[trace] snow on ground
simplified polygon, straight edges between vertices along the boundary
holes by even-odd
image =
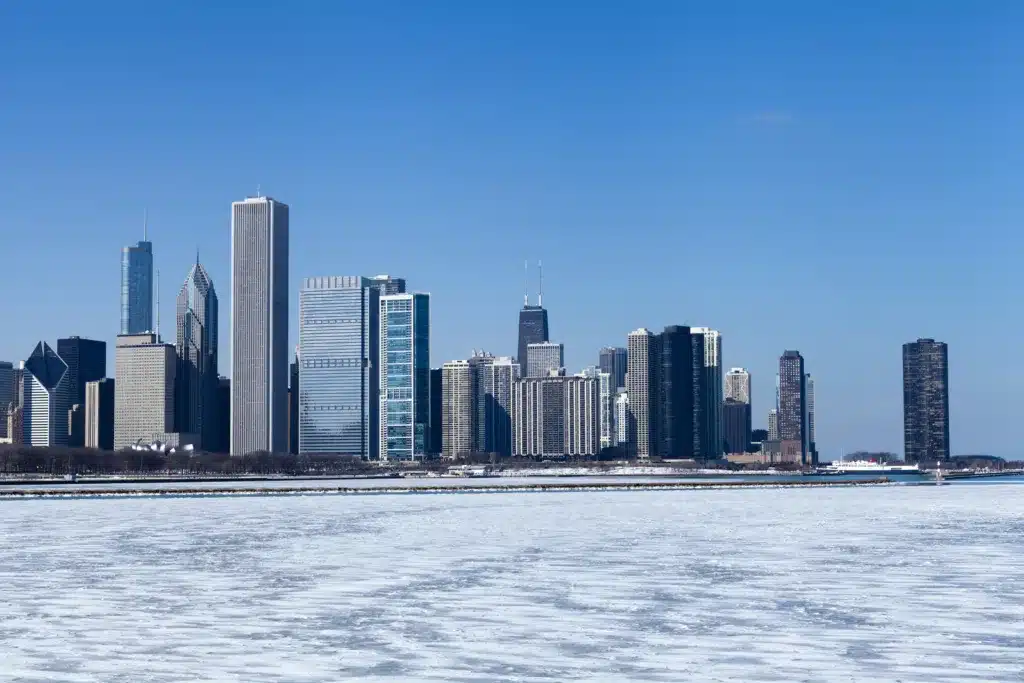
[[[355,677],[373,681],[999,681],[1024,677],[1024,487],[1008,485],[784,490],[651,491],[427,496],[0,500],[0,681],[334,681]]]

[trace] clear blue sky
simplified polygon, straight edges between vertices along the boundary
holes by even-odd
[[[1024,7],[1020,2],[915,0],[891,3],[771,2],[375,2],[267,3],[244,10],[217,3],[9,2],[0,6],[0,224],[5,292],[0,298],[0,359],[24,359],[36,340],[74,334],[113,341],[118,329],[119,248],[140,238],[145,207],[162,283],[162,329],[173,339],[174,298],[198,248],[222,299],[221,336],[228,340],[230,301],[230,203],[261,190],[291,205],[292,337],[297,338],[297,291],[302,276],[391,273],[432,294],[433,365],[482,349],[514,355],[525,258],[543,261],[552,337],[565,343],[570,370],[596,361],[597,350],[640,326],[707,325],[722,330],[725,364],[753,371],[755,426],[765,426],[779,353],[799,348],[817,382],[818,440],[826,458],[854,448],[902,449],[901,343],[928,335],[950,343],[953,451],[1018,456],[1023,325],[1020,304],[1024,98]],[[220,370],[230,368],[226,342]]]

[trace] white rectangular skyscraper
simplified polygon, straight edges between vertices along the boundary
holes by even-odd
[[[232,290],[231,313],[232,366],[231,409],[231,454],[238,455],[259,451],[283,453],[288,451],[288,424],[287,407],[289,349],[288,342],[289,206],[268,197],[252,197],[232,204]]]
[[[562,343],[549,342],[529,343],[527,353],[528,358],[527,377],[546,377],[551,370],[557,370],[564,367],[564,347]]]
[[[153,332],[135,335],[118,335],[115,354],[114,423],[113,445],[115,450],[127,449],[137,443],[148,444],[153,441],[166,441],[174,429],[175,383],[177,365],[174,345],[160,342]]]

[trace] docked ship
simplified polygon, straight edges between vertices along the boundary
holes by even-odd
[[[823,474],[917,474],[921,472],[918,465],[894,464],[889,464],[866,460],[855,460],[853,461],[840,461],[818,469],[818,473]]]

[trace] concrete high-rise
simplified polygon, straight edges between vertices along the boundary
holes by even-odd
[[[615,441],[614,445],[627,450],[629,446],[630,424],[629,397],[628,390],[624,387],[618,390],[614,398],[615,422]]]
[[[168,442],[174,440],[175,382],[177,367],[174,345],[160,342],[154,332],[135,335],[118,335],[115,354],[114,450],[120,450],[128,448],[138,443],[147,444],[154,441]],[[187,435],[185,441],[194,442],[194,435]]]
[[[487,438],[486,431],[487,424],[486,415],[486,380],[489,368],[495,361],[494,355],[483,351],[474,350],[473,354],[468,360],[470,368],[469,378],[471,389],[471,404],[472,408],[471,429],[472,433],[470,445],[470,451],[477,453],[485,453],[487,447],[486,442]]]
[[[600,452],[600,426],[599,388],[597,378],[580,376],[568,377],[558,371],[553,371],[548,377],[519,379],[514,385],[512,406],[513,454],[518,457],[594,457]]]
[[[618,347],[604,347],[599,352],[599,361],[598,366],[602,372],[606,372],[610,375],[611,383],[611,389],[613,394],[625,386],[625,382],[628,360],[628,353],[626,348]]]
[[[15,397],[15,386],[14,365],[10,362],[0,361],[0,439],[4,439],[9,438],[8,429],[8,416],[11,404],[16,404]]]
[[[661,363],[661,358],[657,336],[643,327],[628,334],[628,368],[626,381],[627,385],[629,414],[629,425],[628,445],[630,455],[641,460],[647,460],[658,455],[658,427],[659,383],[658,379]]]
[[[731,368],[725,376],[725,384],[724,399],[730,399],[747,404],[751,404],[751,382],[749,372],[743,368]]]
[[[148,239],[148,224],[144,219],[144,238],[134,246],[122,247],[121,266],[120,334],[136,334],[153,331],[153,257],[152,244]]]
[[[546,341],[537,343],[530,343],[527,347],[527,353],[528,363],[526,377],[547,377],[551,370],[557,370],[564,367],[564,346],[560,343]]]
[[[57,353],[68,366],[68,395],[69,407],[76,404],[84,405],[86,386],[88,382],[97,381],[105,377],[107,369],[106,342],[72,336],[57,340]]]
[[[788,350],[780,357],[778,379],[778,402],[777,425],[779,440],[798,442],[801,455],[800,462],[805,465],[812,464],[808,440],[806,394],[804,360],[798,351]]]
[[[68,446],[68,366],[47,343],[40,341],[24,364],[22,395],[22,416],[23,444],[33,446]]]
[[[430,346],[429,295],[422,292],[380,296],[380,400],[379,457],[383,460],[411,461],[423,459],[426,454],[430,412]]]
[[[287,452],[288,322],[289,242],[289,206],[271,198],[259,196],[232,203],[232,291],[231,314],[232,328],[231,453],[237,455],[260,451]]]
[[[909,463],[929,463],[950,459],[949,397],[948,380],[948,349],[946,344],[930,338],[923,338],[903,345],[903,388],[905,460]]]
[[[514,383],[520,379],[520,367],[512,357],[497,357],[487,364],[478,367],[479,385],[482,390],[482,412],[478,404],[478,415],[482,416],[483,423],[481,451],[488,453],[496,453],[501,456],[510,456],[512,452],[512,404]]]
[[[701,458],[716,458],[721,455],[724,443],[722,422],[723,390],[722,338],[720,332],[707,327],[693,327],[690,332],[695,335],[700,335],[703,339],[703,368],[700,387],[700,410],[702,417],[702,429]]]
[[[601,370],[598,366],[585,368],[578,376],[597,379],[599,388],[599,423],[600,445],[601,450],[610,448],[616,444],[615,431],[615,409],[614,405],[615,391],[611,374]]]
[[[447,459],[455,459],[468,456],[472,451],[474,412],[474,398],[471,378],[472,370],[469,362],[465,360],[456,360],[445,363],[442,367],[442,405],[441,409],[442,437],[442,456]]]
[[[767,430],[768,440],[773,441],[779,440],[778,415],[778,408],[773,408],[769,410],[767,422],[768,424]]]
[[[107,450],[112,450],[114,446],[115,394],[115,380],[110,377],[86,383],[85,412],[85,434],[84,445],[88,448]]]
[[[211,278],[199,261],[197,253],[197,259],[187,276],[177,296],[176,309],[176,357],[178,366],[175,375],[175,431],[198,435],[199,445],[203,450],[210,450],[217,441],[218,421],[228,417],[217,415],[218,357],[219,338],[218,329],[218,298]]]
[[[344,455],[376,460],[378,456],[380,393],[380,292],[367,278],[356,276],[305,278],[300,295],[300,314],[298,364],[298,418],[299,452]]]

